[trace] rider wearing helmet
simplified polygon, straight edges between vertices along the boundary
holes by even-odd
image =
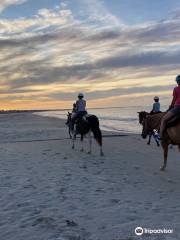
[[[74,126],[75,120],[82,117],[86,114],[87,114],[86,107],[86,101],[84,99],[84,95],[83,93],[79,93],[78,95],[78,99],[75,104],[76,104],[75,114],[73,115],[72,120],[72,130],[74,130]]]
[[[166,114],[163,118],[161,122],[160,133],[160,137],[163,138],[163,134],[165,130],[166,124],[173,116],[180,114],[180,76],[179,74],[176,78],[176,80],[177,86],[174,88],[173,93],[173,98],[170,106],[167,113]]]
[[[72,114],[72,118],[76,113],[76,103],[73,103]]]
[[[79,93],[78,96],[78,100],[76,102],[76,112],[80,114],[78,115],[82,115],[86,114],[86,101],[82,98],[84,98],[84,94],[83,93]]]
[[[151,110],[151,114],[158,113],[160,112],[160,105],[159,98],[160,97],[156,96],[154,98],[155,103],[154,101],[152,112]]]

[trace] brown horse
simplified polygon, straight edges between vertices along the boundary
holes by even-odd
[[[137,112],[138,114],[139,120],[139,124],[142,125],[145,118],[151,114],[145,111],[140,111],[142,112]],[[153,132],[154,131],[150,132],[149,135],[148,133],[149,137],[147,144],[150,145],[152,136],[154,137]],[[154,138],[158,147],[160,146],[159,140]]]
[[[167,125],[163,138],[161,141],[162,149],[163,147],[164,157],[164,162],[162,167],[161,168],[162,171],[164,171],[167,165],[168,152],[168,148],[170,144],[174,145],[178,145],[179,151],[180,149],[180,118],[179,121],[174,122],[171,119]],[[144,120],[143,122],[142,137],[145,138],[146,138],[149,133],[150,132],[154,130],[152,129],[157,129],[159,132],[161,121],[163,117],[166,113],[158,113],[160,114],[151,115],[147,116]]]

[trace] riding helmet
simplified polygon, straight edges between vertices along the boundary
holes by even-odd
[[[159,100],[159,98],[160,97],[156,96],[155,95],[154,100]]]
[[[78,96],[78,97],[83,98],[84,96],[84,94],[83,93],[79,93]]]
[[[180,84],[180,75],[178,75],[177,74],[176,79],[177,84]]]

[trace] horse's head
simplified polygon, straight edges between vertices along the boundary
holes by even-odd
[[[68,112],[67,116],[67,120],[66,124],[68,125],[70,122],[72,117],[72,113]]]
[[[142,138],[146,139],[146,138],[150,131],[149,122],[149,118],[147,115],[143,120],[141,124],[142,124],[142,135],[141,133]]]
[[[141,124],[142,126],[143,121],[146,117],[146,116],[150,114],[145,111],[140,111],[142,112],[137,112],[139,117],[139,124]]]

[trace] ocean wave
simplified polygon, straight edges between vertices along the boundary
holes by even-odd
[[[130,117],[118,117],[104,116],[99,116],[100,121],[101,119],[104,120],[118,121],[122,121],[126,122],[129,121],[127,122],[133,121],[131,122],[136,121],[138,120],[137,116],[136,118]]]
[[[124,111],[120,113],[115,111],[113,113],[111,108],[109,112],[105,108],[103,111],[92,111],[91,113],[95,115],[99,118],[100,124],[102,130],[117,132],[128,132],[135,133],[140,132],[140,127],[138,124],[138,118],[136,117],[134,117],[136,113],[135,111],[133,112],[131,108],[130,111],[127,107],[127,111]],[[53,117],[62,119],[66,119],[67,117],[67,111],[53,111],[49,112],[43,112],[37,113],[40,115],[46,117]]]

